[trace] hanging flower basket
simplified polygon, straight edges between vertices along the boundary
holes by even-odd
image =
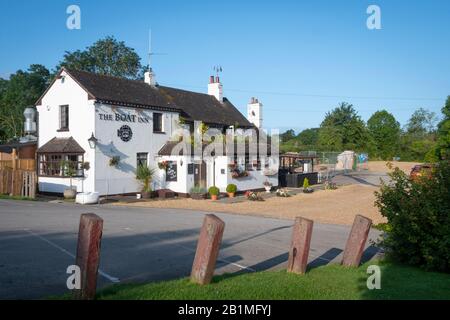
[[[158,168],[161,170],[166,170],[168,166],[168,161],[160,161],[162,162],[158,162]]]
[[[113,156],[113,157],[109,159],[109,166],[114,167],[115,167],[119,164],[120,160],[120,157],[118,156]]]

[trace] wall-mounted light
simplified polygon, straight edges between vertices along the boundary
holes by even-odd
[[[97,145],[98,140],[94,135],[93,133],[92,133],[90,138],[88,139],[89,145],[91,149],[95,149],[96,147],[96,143]]]

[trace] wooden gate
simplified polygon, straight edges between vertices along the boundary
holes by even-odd
[[[4,194],[8,195],[35,198],[36,192],[36,172],[32,171],[20,170],[0,169],[0,194]]]

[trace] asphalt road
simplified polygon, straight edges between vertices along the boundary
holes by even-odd
[[[104,226],[101,253],[99,288],[116,283],[153,281],[184,277],[189,275],[195,251],[199,230],[205,213],[183,210],[115,207],[110,205],[92,206],[38,202],[0,200],[0,299],[35,299],[67,292],[66,283],[67,277],[66,270],[68,266],[74,264],[79,219],[81,213],[92,212],[104,218]],[[223,242],[216,270],[216,274],[260,270],[279,269],[286,266],[293,221],[218,213],[217,215],[226,222]],[[350,229],[348,226],[318,224],[314,226],[309,262],[312,267],[339,261]],[[364,260],[371,258],[377,252],[372,246],[365,251]],[[373,240],[379,234],[373,230],[370,235]]]

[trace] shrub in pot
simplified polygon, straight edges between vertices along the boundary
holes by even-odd
[[[60,164],[61,168],[64,173],[64,175],[69,177],[70,179],[70,186],[69,188],[64,190],[63,194],[65,199],[75,199],[77,192],[76,188],[73,187],[72,182],[72,178],[76,175],[76,171],[74,166],[72,162],[65,160],[64,160],[60,162]]]
[[[154,175],[155,171],[154,169],[151,169],[146,166],[142,165],[139,165],[136,171],[136,179],[140,181],[142,185],[143,188],[141,194],[143,199],[149,199],[151,196],[151,189],[150,184]]]
[[[190,197],[193,199],[197,200],[206,199],[207,192],[206,189],[197,185],[190,189]]]
[[[217,200],[218,196],[220,192],[219,188],[215,187],[217,186],[213,186],[209,188],[208,192],[210,195],[212,200]]]
[[[226,189],[227,192],[229,197],[232,198],[234,197],[236,192],[237,192],[237,186],[234,184],[228,184],[228,185]]]

